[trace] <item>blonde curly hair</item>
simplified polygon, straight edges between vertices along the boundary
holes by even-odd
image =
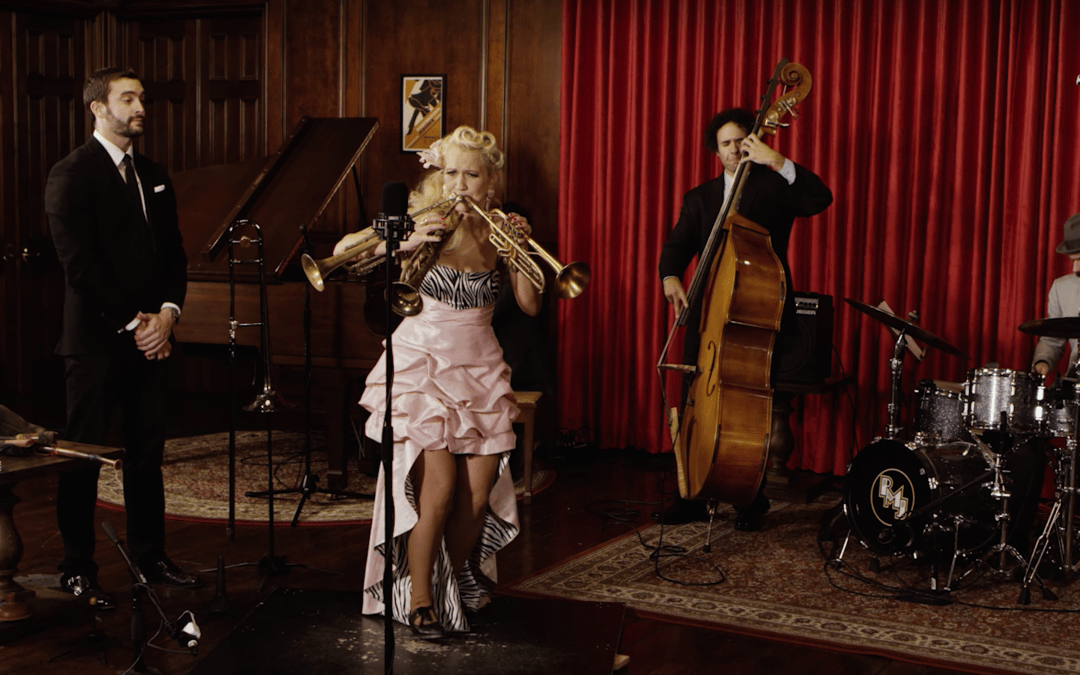
[[[460,149],[479,153],[485,166],[491,174],[496,175],[496,185],[500,183],[498,175],[506,162],[503,152],[499,150],[495,136],[490,131],[478,131],[471,127],[463,125],[456,128],[453,132],[433,143],[429,149],[422,152],[420,160],[426,167],[430,166],[432,170],[425,174],[418,185],[409,195],[409,211],[413,212],[438,203],[446,198],[443,177],[444,155],[447,148],[452,146]],[[460,232],[455,232],[442,250],[450,251],[457,247],[461,238]]]

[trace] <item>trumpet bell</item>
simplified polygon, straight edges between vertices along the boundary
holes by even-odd
[[[323,271],[317,262],[309,255],[305,253],[301,257],[301,264],[303,271],[310,282],[315,289],[320,292],[324,291],[325,285],[323,278]]]
[[[578,261],[567,265],[556,275],[555,293],[559,298],[568,299],[575,298],[583,292],[591,280],[591,270],[586,263]]]
[[[389,292],[391,309],[400,316],[406,317],[419,315],[423,307],[423,300],[419,293],[411,285],[401,282],[395,282],[392,286]]]

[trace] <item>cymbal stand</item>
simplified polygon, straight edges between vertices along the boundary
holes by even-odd
[[[1067,462],[1068,467],[1065,472],[1065,485],[1064,489],[1066,500],[1065,524],[1063,536],[1063,546],[1064,550],[1063,561],[1065,568],[1070,571],[1076,571],[1073,560],[1076,484],[1076,471],[1077,441],[1070,438],[1067,442],[1067,457],[1063,457],[1059,454],[1059,466]]]
[[[972,433],[972,437],[989,465],[994,477],[990,485],[990,496],[1000,500],[1001,507],[995,518],[999,535],[999,542],[988,550],[979,561],[985,563],[995,555],[1000,555],[997,568],[990,567],[1000,573],[1006,573],[1006,562],[1009,555],[1017,561],[1018,567],[1025,570],[1024,584],[1017,600],[1018,604],[1029,605],[1030,599],[1029,583],[1032,579],[1037,582],[1044,597],[1049,600],[1057,600],[1056,596],[1047,588],[1030,563],[1015,547],[1008,543],[1010,513],[1009,504],[1011,493],[1004,484],[1003,475],[1003,460],[1012,446],[1012,438],[1006,436],[1000,441],[1003,446],[1000,452],[994,452],[982,439],[980,433]],[[1007,413],[1001,411],[1000,429],[1008,429]],[[958,583],[975,569],[973,565],[957,579]],[[954,555],[954,560],[960,554],[958,550]],[[957,531],[957,544],[959,535]]]
[[[906,328],[898,330],[893,356],[890,361],[891,383],[890,401],[888,405],[888,424],[886,430],[886,437],[892,439],[897,438],[902,430],[899,424],[900,403],[903,360],[906,350]]]
[[[1023,580],[1022,597],[1029,593],[1028,588],[1032,580],[1037,578],[1037,570],[1047,552],[1053,533],[1057,533],[1058,544],[1061,550],[1063,565],[1066,570],[1072,571],[1073,526],[1075,493],[1075,466],[1077,441],[1069,438],[1065,449],[1054,449],[1058,459],[1055,471],[1055,476],[1058,486],[1055,495],[1055,501],[1048,516],[1046,525],[1036,541],[1032,554],[1032,558],[1027,567]]]
[[[1076,472],[1076,464],[1078,441],[1075,439],[1080,438],[1080,402],[1075,408],[1077,416],[1073,425],[1073,437],[1067,440],[1066,447],[1067,456],[1058,455],[1058,471],[1062,470],[1062,464],[1068,462],[1064,474],[1065,485],[1064,490],[1067,500],[1063,545],[1064,551],[1062,560],[1066,570],[1075,571],[1073,559],[1074,532],[1075,520]],[[1076,363],[1080,364],[1080,354],[1078,354]],[[1077,393],[1074,385],[1073,394],[1075,397]]]

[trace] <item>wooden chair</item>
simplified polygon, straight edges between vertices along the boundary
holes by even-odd
[[[520,412],[514,422],[522,424],[524,429],[523,438],[524,495],[523,500],[524,504],[529,505],[531,501],[533,447],[534,443],[536,405],[543,392],[536,391],[513,392]]]

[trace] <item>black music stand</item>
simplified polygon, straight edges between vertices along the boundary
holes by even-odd
[[[301,247],[291,227],[258,227],[259,223],[300,223],[309,228],[319,220],[341,184],[357,162],[379,125],[375,118],[312,118],[305,116],[297,124],[276,153],[265,161],[261,169],[250,173],[253,178],[238,201],[229,201],[218,194],[223,191],[220,178],[207,177],[201,187],[212,197],[197,214],[199,222],[218,223],[198,256],[189,256],[189,271],[199,274],[221,271],[223,249],[234,245],[234,230],[239,223],[256,224],[260,248],[265,244],[268,255],[259,252],[259,273],[261,316],[265,334],[262,344],[265,374],[263,391],[249,410],[272,411],[257,405],[273,402],[276,396],[270,385],[271,356],[266,321],[266,279],[279,280]],[[257,564],[263,576],[282,574],[293,566],[274,554],[272,493],[270,497],[269,554]],[[236,421],[234,410],[230,432],[230,509],[228,527],[229,541],[233,539],[235,512],[234,470]],[[230,297],[230,388],[234,390],[235,338],[234,299]],[[268,491],[273,492],[271,423],[267,419]],[[231,252],[228,261],[231,296],[235,285]],[[231,567],[253,565],[257,563],[242,563]]]
[[[311,349],[311,284],[305,284],[305,298],[303,312],[304,360],[305,367],[304,406],[305,428],[304,475],[298,488],[274,489],[271,484],[267,491],[246,493],[247,497],[274,496],[284,494],[300,494],[301,498],[290,524],[291,527],[296,527],[302,510],[310,496],[314,494],[325,494],[340,498],[375,499],[375,495],[323,488],[318,487],[319,477],[311,471],[312,434],[311,415],[311,384],[312,372]],[[312,249],[306,226],[301,224],[300,229],[304,252],[310,256]]]
[[[230,388],[234,396],[236,329],[244,327],[258,327],[260,331],[260,341],[263,358],[263,384],[262,389],[251,404],[245,407],[245,411],[266,415],[266,430],[267,491],[245,492],[246,497],[268,497],[268,554],[258,561],[234,564],[228,567],[256,566],[262,578],[259,589],[268,577],[283,575],[293,567],[309,567],[305,565],[287,562],[285,556],[275,556],[274,510],[274,496],[282,491],[273,488],[274,475],[272,431],[272,414],[283,405],[272,385],[268,304],[266,286],[263,229],[257,222],[245,219],[237,219],[228,230],[229,267],[230,273]],[[260,291],[260,316],[258,322],[244,323],[236,321],[234,299],[235,279],[234,268],[238,265],[257,265]],[[235,450],[236,412],[234,406],[230,429],[229,468],[230,514],[228,530],[231,541],[233,532],[235,499]],[[257,252],[254,258],[235,258],[234,245],[248,246],[252,244],[257,245]],[[256,233],[254,238],[246,236],[237,239],[236,230],[240,227],[251,227]],[[325,573],[344,574],[323,569]]]

